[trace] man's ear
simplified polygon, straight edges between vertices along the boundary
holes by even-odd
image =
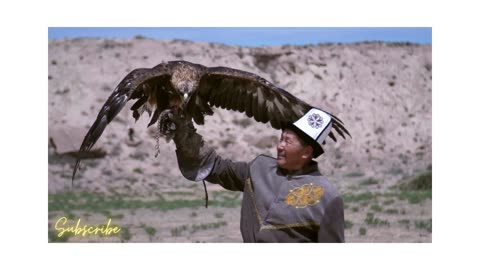
[[[309,145],[307,145],[304,149],[304,153],[302,154],[302,158],[307,159],[311,159],[313,156],[313,147]]]

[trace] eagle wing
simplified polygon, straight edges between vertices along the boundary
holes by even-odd
[[[296,121],[306,113],[313,107],[263,78],[255,74],[239,70],[223,67],[213,67],[207,69],[199,82],[197,97],[202,100],[195,103],[200,104],[207,102],[212,106],[243,112],[249,117],[253,117],[256,121],[264,123],[270,122],[273,128],[279,129]],[[350,135],[348,131],[344,126],[342,121],[335,116],[329,113],[332,117],[332,130],[328,135],[336,142],[335,136],[332,131],[335,130],[339,135],[345,139],[345,134]]]
[[[150,125],[157,120],[161,112],[168,107],[169,103],[167,91],[172,91],[173,88],[170,83],[171,71],[171,67],[167,64],[161,64],[150,69],[146,68],[136,69],[130,72],[118,85],[102,107],[95,121],[87,133],[83,141],[79,150],[79,154],[87,152],[91,149],[100,137],[109,122],[110,123],[121,110],[129,100],[137,100],[130,109],[133,111],[133,117],[137,120],[144,111],[148,111],[149,115],[154,111]],[[73,181],[80,162],[80,157],[77,157],[72,177]]]

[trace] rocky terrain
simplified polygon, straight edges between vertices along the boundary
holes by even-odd
[[[226,66],[256,73],[298,97],[335,115],[344,122],[353,137],[335,142],[327,138],[325,154],[317,159],[321,171],[339,190],[345,200],[346,242],[431,242],[432,232],[431,168],[432,162],[432,46],[419,44],[369,42],[350,44],[324,44],[300,46],[254,47],[241,47],[176,40],[160,41],[139,37],[129,40],[92,39],[49,40],[48,65],[48,108],[49,140],[48,145],[49,241],[90,242],[242,242],[239,228],[241,193],[229,192],[209,183],[210,206],[205,210],[202,184],[186,181],[178,169],[173,142],[160,141],[160,154],[155,158],[155,127],[147,128],[148,118],[144,115],[136,124],[128,109],[133,103],[127,105],[107,128],[87,159],[82,161],[82,166],[72,186],[71,179],[75,155],[83,138],[108,96],[127,73],[136,68],[155,66],[163,61],[184,60],[211,66]],[[205,126],[197,126],[198,131],[223,157],[241,161],[249,161],[261,153],[274,156],[280,132],[253,120],[240,113],[216,108],[213,116],[207,117]],[[55,225],[60,217],[67,217],[73,227],[80,218],[82,224],[95,225],[105,224],[109,220],[123,229],[115,236],[66,236],[59,238]]]

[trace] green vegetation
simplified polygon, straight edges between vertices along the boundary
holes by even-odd
[[[366,179],[360,182],[361,187],[362,186],[376,185],[380,182],[378,180],[371,178],[367,178],[369,179]]]
[[[390,205],[394,203],[396,201],[393,199],[389,199],[385,201],[382,203],[385,205]]]
[[[192,234],[198,231],[218,228],[222,226],[226,226],[228,224],[224,221],[221,221],[217,222],[202,224],[192,224],[191,226],[190,233],[192,233]]]
[[[129,241],[130,240],[132,236],[129,230],[130,229],[126,227],[122,227],[120,232],[120,236],[121,242]]]
[[[73,219],[77,219],[77,218],[72,212],[67,210],[67,211],[64,212],[64,216],[68,219],[73,220]]]
[[[367,229],[363,227],[359,228],[359,234],[363,236],[366,235],[367,231]]]
[[[428,219],[430,220],[419,220],[415,221],[415,228],[420,229],[424,229],[431,233],[432,231],[432,219]]]
[[[49,230],[48,233],[48,238],[50,243],[55,242],[68,242],[68,239],[74,235],[74,233],[72,232],[64,232],[61,237],[58,236],[59,232],[53,230]]]
[[[365,175],[363,172],[351,172],[347,174],[346,173],[345,177],[353,177],[351,178],[357,177],[361,177]]]
[[[162,210],[164,211],[182,208],[196,208],[204,206],[204,199],[175,199],[167,200],[161,196],[148,200],[135,198],[122,195],[105,195],[97,193],[81,192],[65,192],[63,193],[57,193],[49,194],[49,199],[48,203],[49,211],[65,211],[80,210],[97,212],[102,213],[110,213],[104,211],[120,209],[136,209],[141,208]],[[236,193],[230,194],[226,192],[222,192],[222,194],[214,194],[213,199],[209,199],[209,205],[214,206],[218,206],[230,208],[239,207],[241,203],[240,194]]]
[[[367,213],[367,216],[365,220],[366,224],[374,226],[390,226],[390,223],[386,220],[382,220],[378,218],[375,217],[373,213]]]
[[[141,174],[143,173],[143,169],[139,167],[137,167],[133,169],[133,172]]]
[[[369,191],[360,193],[345,193],[341,195],[343,199],[344,203],[361,203],[364,207],[370,203],[375,203],[379,207],[380,207],[377,202],[381,199],[384,199],[383,205],[389,205],[394,203],[394,199],[407,200],[412,204],[417,204],[426,200],[432,198],[432,191],[430,190],[409,191],[401,190],[391,190],[393,191],[383,193],[379,192],[373,193]]]
[[[152,227],[146,226],[143,227],[143,228],[145,231],[149,236],[149,237],[153,237],[156,233],[156,229]]]
[[[430,190],[426,190],[428,191],[402,191],[398,196],[399,199],[402,200],[407,200],[412,204],[417,204],[427,199],[431,199],[432,197],[432,191]]]
[[[400,190],[407,191],[431,191],[432,189],[432,172],[433,171],[430,170],[423,172],[405,181],[398,186]]]
[[[343,200],[345,203],[352,202],[370,201],[371,200],[374,198],[374,194],[370,192],[364,192],[366,193],[352,194],[346,194],[342,195]]]
[[[370,209],[374,211],[379,212],[383,211],[383,208],[377,204],[375,204],[371,206]]]
[[[400,212],[396,209],[390,208],[392,209],[387,209],[386,208],[385,213],[390,214],[397,214]]]
[[[173,237],[177,237],[181,235],[183,232],[188,230],[188,225],[181,225],[183,226],[176,227],[172,229],[171,230],[171,234]]]
[[[97,213],[103,215],[108,218],[116,219],[120,219],[124,218],[124,214],[116,212],[119,210],[126,210],[132,212],[138,209],[149,209],[158,211],[166,211],[184,208],[192,208],[191,217],[198,216],[197,212],[192,210],[198,208],[203,208],[205,204],[203,197],[191,192],[177,192],[165,193],[155,196],[146,198],[130,196],[120,194],[108,195],[90,192],[65,192],[49,194],[48,202],[49,212],[49,217],[64,216],[70,220],[78,219],[77,211],[86,212],[88,216]],[[237,192],[228,192],[220,191],[218,192],[212,192],[209,201],[209,206],[215,206],[231,208],[235,208],[241,206],[241,193]],[[224,221],[210,223],[187,225],[171,229],[172,236],[179,236],[185,231],[192,233],[197,231],[217,228],[228,224]],[[74,235],[66,233],[60,237],[56,236],[55,231],[49,227],[48,236],[49,242],[66,242]],[[129,228],[118,226],[122,229],[119,235],[121,242],[129,242],[132,236]],[[148,234],[150,238],[156,235],[157,229],[153,227],[142,225],[143,230]],[[223,217],[224,213],[218,212],[213,215],[219,219]],[[185,197],[175,197],[175,195],[189,195]]]
[[[353,226],[353,222],[352,222],[349,220],[345,220],[345,229],[351,229]]]
[[[192,225],[187,224],[176,227],[172,229],[171,230],[171,235],[175,237],[181,236],[182,234],[183,233],[188,231],[191,234],[195,233],[195,232],[204,230],[215,229],[224,226],[228,224],[224,221],[220,221],[218,222],[209,223],[195,224],[190,224]]]
[[[410,225],[410,220],[406,219],[401,219],[403,220],[398,220],[398,223],[404,225],[409,229]]]
[[[113,214],[108,215],[107,217],[113,219],[117,219],[115,220],[119,219],[123,219],[124,217],[124,215],[120,213],[120,214],[113,215]]]
[[[169,196],[190,196],[194,195],[194,192],[190,191],[172,191],[164,193],[164,195]]]

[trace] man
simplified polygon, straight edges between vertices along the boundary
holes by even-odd
[[[277,146],[277,158],[260,155],[249,163],[226,160],[217,155],[214,150],[206,146],[201,136],[197,134],[192,123],[186,121],[180,116],[175,116],[170,119],[175,125],[174,138],[177,148],[176,152],[180,170],[187,179],[194,181],[199,181],[203,180],[220,185],[228,190],[244,192],[241,211],[241,231],[244,242],[344,242],[344,221],[343,202],[334,186],[325,179],[319,172],[316,161],[311,160],[322,154],[320,145],[325,139],[331,128],[331,119],[329,115],[319,109],[312,109],[297,121],[283,129],[280,140]]]

